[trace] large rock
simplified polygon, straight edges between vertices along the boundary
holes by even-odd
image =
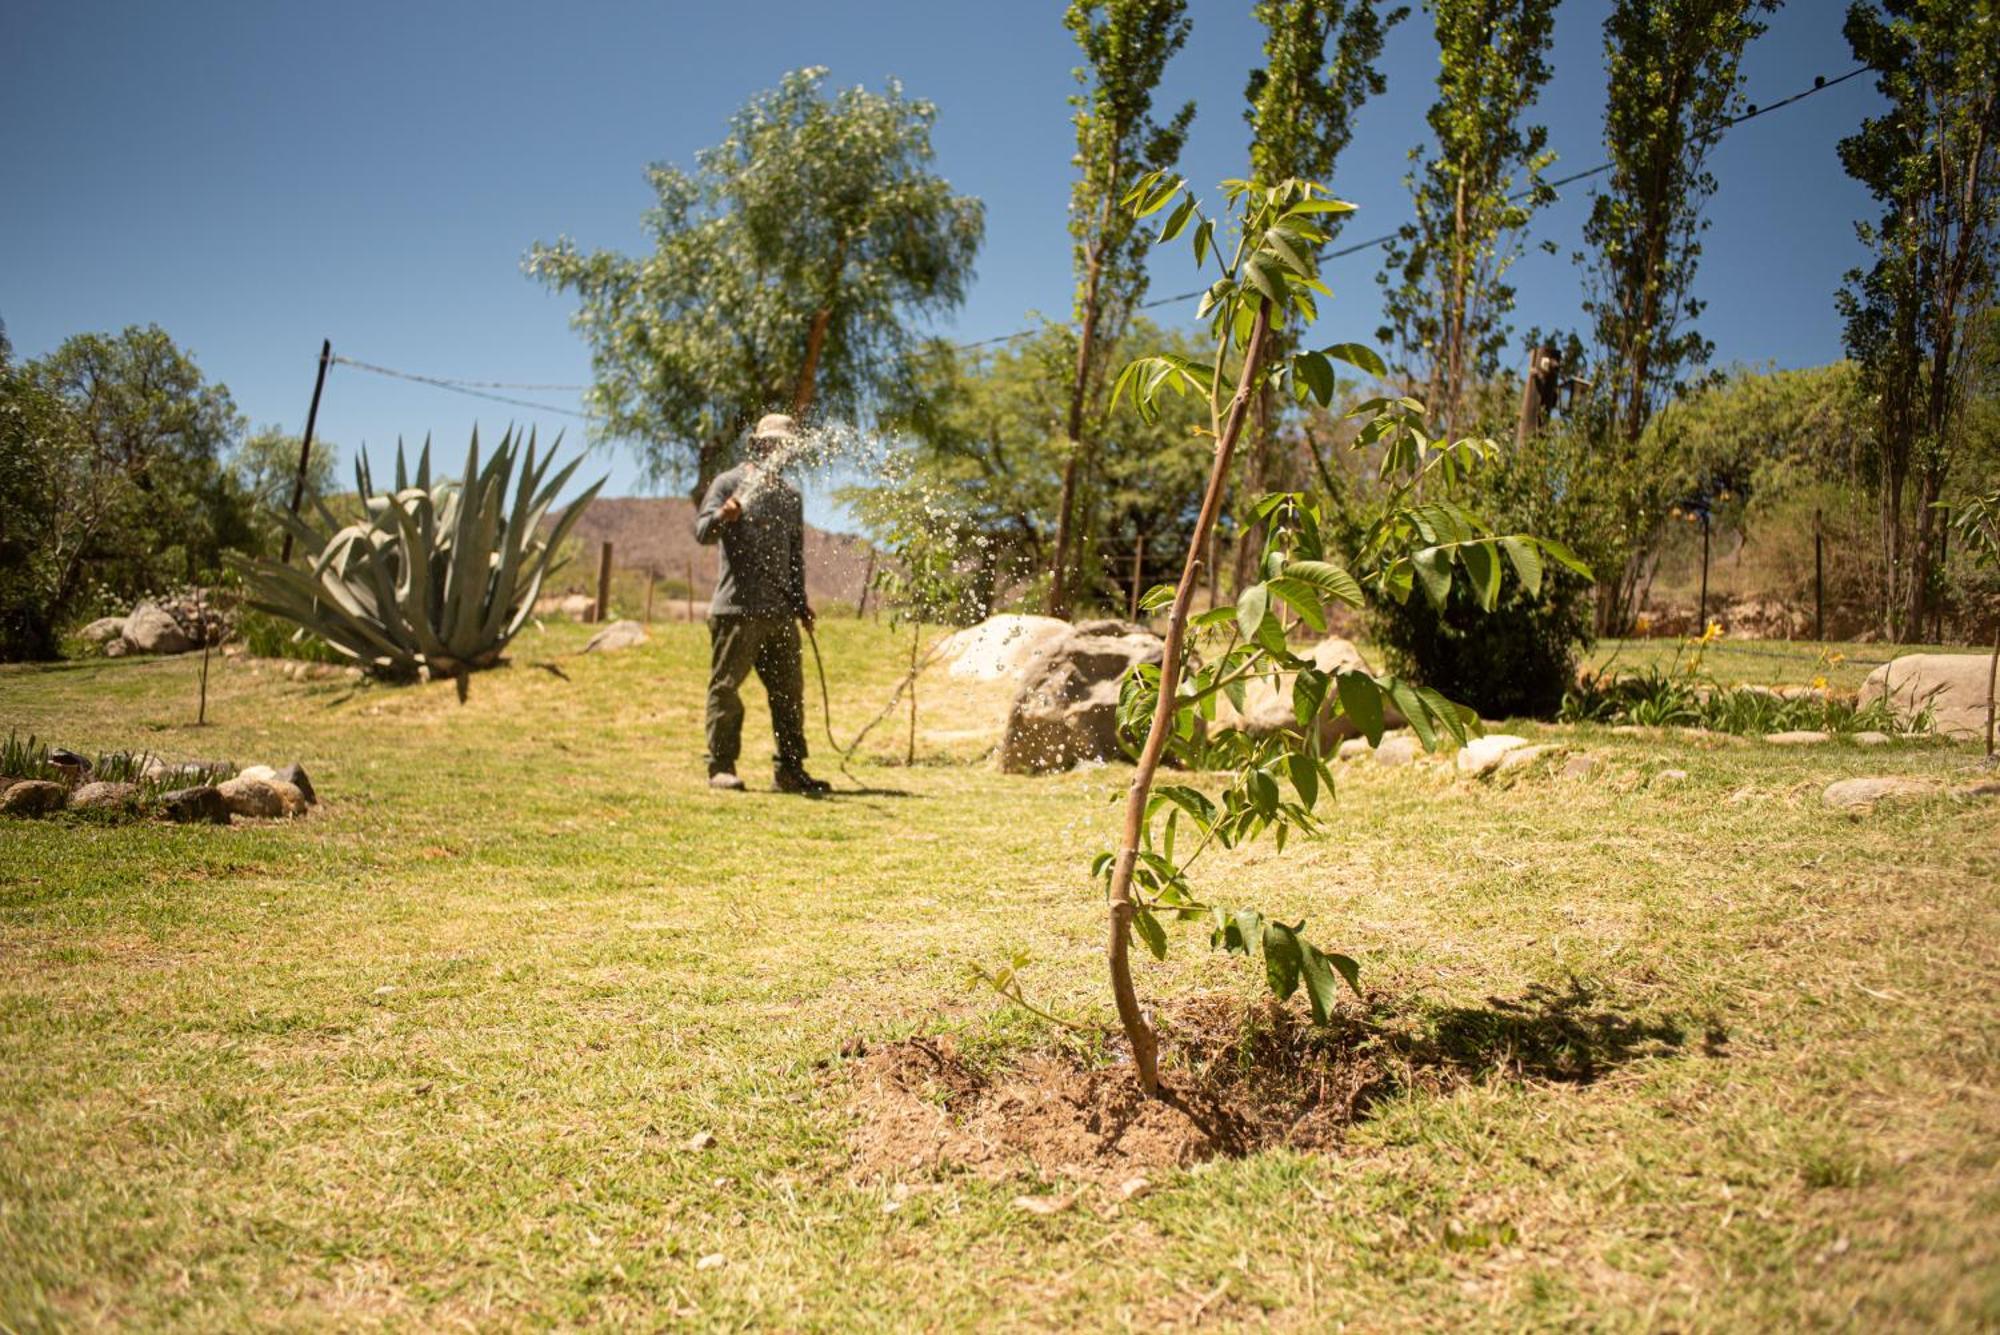
[[[1246,686],[1243,708],[1239,711],[1225,698],[1217,702],[1216,725],[1239,728],[1257,737],[1267,736],[1279,730],[1298,726],[1293,704],[1294,673],[1281,673],[1252,680]],[[1331,635],[1317,643],[1306,656],[1321,671],[1347,670],[1369,672],[1374,671],[1350,640]],[[1333,712],[1337,694],[1329,690],[1327,706],[1318,718],[1321,751],[1335,751],[1341,741],[1358,736],[1359,730],[1345,714]],[[1407,720],[1384,700],[1385,727],[1404,727]]]
[[[219,785],[217,789],[228,812],[234,816],[274,819],[304,815],[307,805],[299,790],[285,782],[238,776]]]
[[[102,645],[122,637],[126,628],[127,617],[104,617],[93,621],[85,626],[79,633],[82,638],[91,643]]]
[[[1005,680],[1018,682],[1043,651],[1073,633],[1070,624],[1056,617],[1004,613],[953,633],[938,645],[933,655],[949,677],[984,682]]]
[[[1929,781],[1902,777],[1857,777],[1834,782],[1823,791],[1822,800],[1829,807],[1842,810],[1867,809],[1882,801],[1911,799],[1926,796],[1937,790],[1937,785]]]
[[[277,779],[293,786],[308,805],[317,805],[318,801],[316,791],[307,773],[299,762],[293,762],[277,772]]]
[[[197,823],[230,824],[230,814],[219,789],[213,786],[203,785],[164,792],[159,799],[159,810],[166,819],[179,823]]]
[[[69,790],[62,784],[45,780],[25,780],[12,783],[0,797],[0,812],[9,815],[34,817],[60,810],[68,800]]]
[[[1081,628],[1046,646],[1028,670],[1010,711],[997,754],[998,768],[1007,773],[1039,773],[1067,769],[1082,761],[1107,761],[1121,754],[1116,733],[1116,711],[1123,677],[1134,665],[1161,663],[1164,644],[1149,633],[1114,635],[1083,634]]]
[[[126,619],[121,638],[136,652],[154,654],[177,654],[197,648],[196,640],[186,632],[177,621],[158,605],[149,600],[137,605]]]
[[[81,785],[71,795],[69,804],[72,811],[128,812],[136,810],[140,794],[139,786],[131,783],[98,781]]]
[[[1986,724],[1991,656],[1983,654],[1917,654],[1900,656],[1873,671],[1865,681],[1859,697],[1863,704],[1886,699],[1901,722],[1912,722],[1928,707],[1932,712],[1934,727],[1939,734],[1956,737],[1984,737]]]
[[[646,643],[650,637],[643,625],[636,620],[624,619],[605,626],[593,635],[585,645],[584,652],[611,652]]]

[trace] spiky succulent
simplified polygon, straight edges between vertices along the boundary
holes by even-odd
[[[523,441],[510,429],[483,467],[475,429],[462,478],[432,481],[428,440],[410,477],[399,441],[394,492],[376,494],[364,454],[356,459],[357,490],[368,519],[345,526],[317,499],[318,526],[283,511],[277,517],[299,545],[306,561],[287,565],[265,560],[239,562],[254,608],[294,623],[385,680],[455,676],[492,666],[527,619],[562,541],[604,481],[585,489],[545,535],[541,524],[582,459],[548,477],[555,449],[538,458],[533,432]]]

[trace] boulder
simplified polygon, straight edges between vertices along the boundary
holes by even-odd
[[[69,805],[72,810],[114,812],[136,810],[140,793],[139,786],[131,783],[98,781],[84,784],[71,793]]]
[[[1986,724],[1991,656],[1984,654],[1916,654],[1900,656],[1870,673],[1859,695],[1863,704],[1886,699],[1901,722],[1912,722],[1929,707],[1936,732],[1951,737],[1984,737]]]
[[[1076,630],[1060,618],[1032,615],[1002,614],[955,632],[939,644],[933,654],[949,677],[976,681],[1019,680],[1041,653]]]
[[[52,748],[47,755],[48,763],[59,771],[63,781],[73,785],[84,781],[94,769],[92,761],[79,753],[62,748]]]
[[[1298,727],[1293,705],[1294,673],[1279,673],[1274,677],[1263,677],[1247,682],[1243,707],[1239,712],[1226,697],[1217,701],[1216,724],[1220,727],[1236,727],[1260,738],[1284,728]],[[1331,635],[1318,642],[1306,656],[1321,671],[1350,670],[1372,672],[1372,668],[1349,640]],[[1341,741],[1357,736],[1359,731],[1345,714],[1333,712],[1337,694],[1329,690],[1327,706],[1318,718],[1321,751],[1334,750]],[[1407,720],[1384,700],[1385,726],[1395,728],[1406,726]]]
[[[163,793],[159,800],[160,813],[167,819],[179,823],[230,824],[230,814],[219,789],[213,786],[203,785],[179,789]]]
[[[1538,744],[1509,749],[1501,754],[1493,772],[1502,774],[1529,768],[1544,757],[1560,754],[1563,748],[1556,744]]]
[[[104,617],[95,620],[83,627],[79,634],[85,640],[91,643],[103,645],[121,638],[125,632],[127,617]]]
[[[1010,710],[996,760],[1002,772],[1033,774],[1068,769],[1080,762],[1109,760],[1121,754],[1116,733],[1116,711],[1123,677],[1133,666],[1162,662],[1163,642],[1151,634],[1098,635],[1072,630],[1066,637],[1045,647],[1029,669]]]
[[[292,785],[275,780],[264,780],[238,776],[219,785],[217,789],[228,812],[233,816],[256,818],[282,818],[303,815],[306,809],[304,798]]]
[[[584,652],[612,652],[645,643],[651,638],[644,626],[636,620],[624,619],[605,626],[594,634],[585,645]]]
[[[276,778],[294,787],[308,805],[317,805],[317,795],[307,773],[298,762],[293,762],[277,773]]]
[[[153,654],[178,654],[197,648],[197,642],[160,606],[150,601],[144,601],[137,605],[127,619],[122,634],[123,641],[135,652]]]
[[[1373,749],[1375,761],[1379,765],[1393,768],[1410,764],[1424,757],[1426,753],[1420,741],[1406,730],[1385,734],[1380,745]]]
[[[263,781],[267,782],[279,778],[276,770],[269,766],[260,764],[248,766],[239,771],[235,777],[239,779]]]
[[[63,784],[51,781],[30,779],[13,782],[0,797],[0,814],[34,817],[61,810],[68,799],[69,789]]]
[[[108,658],[116,658],[124,656],[133,651],[130,642],[124,639],[121,633],[121,637],[108,641],[103,646],[104,656]]]
[[[1838,781],[1828,786],[1822,793],[1823,804],[1831,808],[1843,810],[1869,809],[1879,802],[1887,800],[1904,800],[1925,796],[1937,791],[1933,782],[1902,777],[1859,777]]]
[[[1507,752],[1530,745],[1525,738],[1507,734],[1493,734],[1472,739],[1458,752],[1455,763],[1458,771],[1471,777],[1481,777],[1495,770]]]
[[[1570,755],[1565,761],[1562,772],[1565,778],[1578,779],[1586,778],[1595,773],[1602,763],[1598,756],[1584,751]]]

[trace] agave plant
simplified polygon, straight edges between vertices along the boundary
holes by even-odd
[[[475,428],[462,478],[432,481],[428,439],[410,477],[399,441],[394,492],[376,494],[364,454],[356,459],[357,490],[368,519],[343,527],[322,502],[315,502],[322,527],[282,511],[277,517],[306,555],[305,565],[241,561],[252,607],[295,624],[385,680],[457,677],[492,666],[529,615],[559,546],[604,480],[587,488],[545,535],[540,526],[581,459],[548,476],[555,450],[538,458],[533,432],[523,441],[510,429],[483,467]]]

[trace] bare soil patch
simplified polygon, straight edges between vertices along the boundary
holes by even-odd
[[[1275,1148],[1330,1150],[1383,1098],[1410,1092],[1439,1094],[1492,1075],[1587,1084],[1610,1064],[1678,1051],[1687,1028],[1673,1019],[1636,1019],[1602,1007],[1579,989],[1472,1007],[1434,1008],[1378,1000],[1319,1029],[1296,1008],[1222,994],[1190,998],[1161,1015],[1163,1098],[1145,1098],[1127,1061],[1083,1045],[1043,1047],[996,1071],[969,1060],[949,1037],[919,1036],[862,1050],[846,1071],[857,1125],[850,1138],[853,1176],[862,1181],[966,1172],[992,1181],[1018,1175],[1108,1183]],[[1716,1056],[1724,1040],[1711,1028],[1707,1051]]]

